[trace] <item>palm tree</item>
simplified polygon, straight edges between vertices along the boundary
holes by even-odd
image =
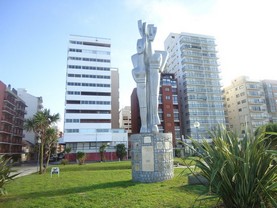
[[[46,167],[47,168],[49,163],[50,157],[54,150],[52,150],[56,147],[54,146],[57,142],[58,138],[58,133],[57,129],[53,128],[48,128],[46,131],[46,137],[45,146],[46,144],[45,148],[47,148],[46,153],[47,154],[45,154],[47,158]]]
[[[39,160],[39,164],[40,168],[39,169],[39,173],[41,174],[44,172],[43,171],[44,149],[46,141],[47,135],[47,129],[49,129],[50,128],[52,124],[56,123],[59,119],[60,118],[59,113],[51,115],[49,109],[45,109],[42,111],[40,111],[36,113],[33,117],[25,120],[24,128],[28,131],[33,131],[41,141],[40,155]]]

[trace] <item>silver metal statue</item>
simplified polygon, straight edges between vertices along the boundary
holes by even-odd
[[[167,51],[156,51],[153,53],[152,47],[152,43],[156,35],[157,29],[153,24],[147,25],[140,20],[138,22],[138,27],[141,37],[141,38],[137,40],[137,53],[131,57],[134,68],[133,67],[132,73],[133,77],[137,84],[137,94],[139,102],[140,113],[141,121],[141,126],[140,133],[158,133],[159,131],[158,126],[160,123],[158,112],[158,98],[159,94],[160,82],[160,74],[163,70],[167,59]]]

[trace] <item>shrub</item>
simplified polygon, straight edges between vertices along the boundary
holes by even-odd
[[[99,148],[100,158],[101,162],[104,161],[105,161],[105,154],[107,145],[105,144],[101,145]]]
[[[127,155],[127,151],[125,145],[123,144],[117,144],[116,147],[116,153],[117,157],[121,160],[123,160],[123,158]]]
[[[70,162],[66,159],[62,159],[61,162],[62,165],[65,165],[69,163]]]
[[[86,159],[86,154],[83,152],[78,151],[76,154],[77,160],[78,160],[78,164],[80,165],[84,164],[84,163]]]
[[[213,142],[212,146],[206,142],[200,143],[192,139],[192,141],[199,151],[199,155],[200,159],[196,159],[196,167],[200,168],[202,174],[209,182],[210,190],[221,198],[226,207],[248,208],[253,207],[277,207],[277,203],[274,199],[277,189],[277,166],[272,164],[275,159],[277,154],[275,150],[269,150],[269,146],[265,141],[266,139],[263,135],[255,136],[247,134],[242,139],[233,133],[228,131],[222,127],[212,134]]]
[[[13,180],[14,177],[18,175],[18,173],[16,174],[10,174],[15,171],[12,171],[11,168],[11,163],[10,165],[11,158],[4,158],[6,157],[2,155],[1,157],[0,155],[0,191],[1,195],[3,195],[7,193],[4,187],[5,184],[12,180]]]
[[[270,149],[272,149],[277,150],[277,123],[268,123],[268,124],[261,126],[260,127],[256,129],[255,134],[257,136],[264,136],[266,138],[265,141],[266,144],[270,145]]]
[[[181,156],[181,150],[179,149],[175,149],[175,157],[176,157],[180,158]]]

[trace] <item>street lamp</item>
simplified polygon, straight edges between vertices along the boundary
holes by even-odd
[[[39,149],[38,150],[38,154],[37,167],[37,173],[38,171],[40,158],[40,147],[41,143],[40,134],[38,134],[38,141],[37,141]]]
[[[200,124],[197,120],[195,123],[194,121],[194,126],[196,129],[196,133],[197,141],[198,139],[199,140],[198,129],[200,126]],[[199,141],[198,141],[198,142],[199,142]]]
[[[110,143],[108,141],[107,146],[108,150],[109,148],[110,155],[110,159],[111,161],[111,156]]]

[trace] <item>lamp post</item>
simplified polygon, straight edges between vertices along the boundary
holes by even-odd
[[[111,156],[110,143],[108,141],[107,145],[107,149],[109,149],[110,155],[110,159],[111,161]]]
[[[194,121],[194,126],[196,129],[196,137],[199,143],[198,127],[199,129],[200,125],[200,124],[197,120],[195,123]]]
[[[38,150],[38,154],[37,167],[37,173],[38,171],[40,158],[40,147],[41,143],[40,134],[38,134],[38,141],[37,141],[39,149]]]

